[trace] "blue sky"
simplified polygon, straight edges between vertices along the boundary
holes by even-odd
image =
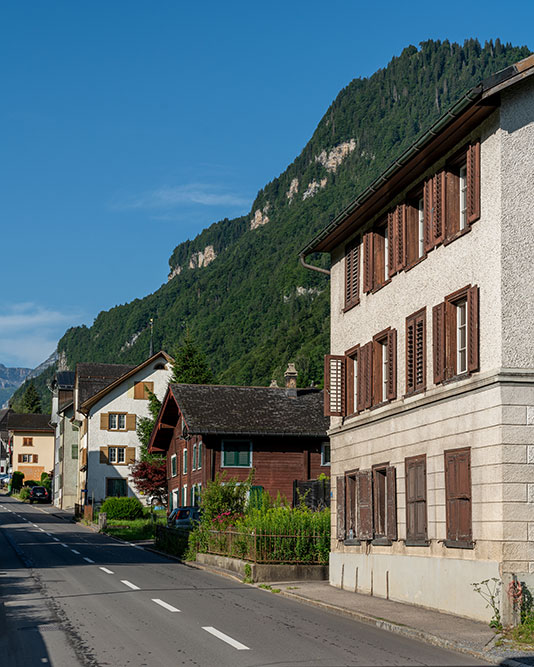
[[[2,275],[0,286],[0,364],[34,367],[51,353],[67,327],[93,321],[99,311],[150,293],[166,281],[168,258],[175,246],[217,220],[247,213],[258,189],[280,173],[299,154],[332,100],[353,78],[370,75],[409,45],[432,38],[463,42],[465,38],[495,39],[533,47],[534,2],[524,1],[509,11],[499,2],[422,2],[383,2],[379,5],[353,1],[240,2],[95,1],[89,2],[27,0],[0,4],[1,121],[0,200]]]

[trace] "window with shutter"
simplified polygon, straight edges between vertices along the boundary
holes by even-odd
[[[358,388],[359,376],[359,372],[358,353],[361,346],[358,345],[347,350],[345,354],[346,362],[346,414],[351,415],[359,411],[359,392]]]
[[[373,289],[377,289],[382,286],[389,280],[390,254],[390,241],[388,233],[388,224],[386,219],[379,226],[374,233],[373,248]],[[391,246],[393,250],[393,244]]]
[[[346,372],[347,358],[343,355],[325,355],[325,373],[324,412],[325,416],[344,416],[346,413]]]
[[[446,186],[446,181],[447,175],[444,169],[435,175],[433,179],[433,205],[434,209],[432,230],[433,234],[433,246],[439,245],[445,239],[445,229],[447,213]]]
[[[420,191],[410,197],[405,208],[405,217],[406,221],[405,226],[405,246],[406,266],[411,267],[421,259],[424,255],[424,200],[423,193]]]
[[[188,452],[187,448],[184,448],[182,453],[183,457],[182,464],[182,475],[186,475],[188,471]]]
[[[357,477],[357,473],[351,472],[345,474],[345,511],[346,533],[346,539],[351,540],[355,539],[357,535],[357,517],[356,510],[357,506],[356,501]]]
[[[467,152],[466,170],[467,192],[466,190],[467,208],[467,222],[471,224],[477,221],[480,217],[480,141],[477,141],[470,145]]]
[[[345,309],[351,308],[359,303],[359,286],[360,264],[359,258],[360,254],[360,238],[354,240],[346,246],[345,253]]]
[[[426,389],[426,309],[424,308],[406,318],[406,394],[409,394]]]
[[[424,201],[423,226],[424,232],[424,249],[426,253],[433,249],[434,245],[433,223],[435,214],[434,205],[434,178],[429,178],[424,185],[423,197]]]
[[[367,293],[373,291],[374,261],[374,233],[370,231],[363,236],[363,253],[364,257],[363,278],[363,291]]]
[[[177,474],[177,456],[172,454],[171,459],[171,476],[176,478]]]
[[[336,506],[337,510],[336,519],[336,525],[337,539],[341,541],[345,539],[346,535],[345,522],[345,481],[343,476],[338,476],[336,479]]]
[[[373,483],[371,470],[360,471],[356,474],[357,486],[356,490],[357,496],[357,537],[362,540],[369,540],[373,539]]]
[[[455,449],[444,452],[445,466],[446,516],[447,539],[444,544],[449,547],[473,548],[472,531],[471,488],[470,455],[470,448]]]
[[[405,204],[401,204],[395,208],[395,226],[393,239],[395,272],[400,272],[406,267],[406,235],[407,213],[407,208]]]
[[[372,357],[372,383],[373,405],[377,405],[386,401],[396,399],[396,329],[388,329],[374,336],[373,340]]]
[[[419,546],[428,544],[427,539],[427,520],[426,497],[426,455],[421,455],[417,456],[405,458],[406,509],[406,542],[407,546]]]
[[[222,467],[252,467],[252,441],[244,441],[224,440],[222,443]]]
[[[149,391],[153,393],[154,386],[153,382],[140,381],[134,384],[134,399],[149,399]]]

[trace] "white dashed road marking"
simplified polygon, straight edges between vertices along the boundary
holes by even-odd
[[[80,555],[80,552],[74,549],[71,549],[72,553],[79,555]]]
[[[160,599],[152,599],[152,601],[166,609],[171,612],[180,612],[180,610],[169,604]]]
[[[104,567],[101,567],[99,568],[107,574],[111,574],[110,575],[114,574],[114,572],[110,570],[109,569]]]
[[[134,584],[126,580],[121,580],[121,584],[122,583],[134,590],[140,590],[140,588]]]
[[[67,544],[63,543],[61,543],[61,546],[66,547],[64,548],[69,548]]]
[[[248,647],[218,630],[213,627],[209,626],[207,627],[203,627],[203,629],[218,638],[232,646],[238,650],[250,650]]]
[[[53,540],[58,542],[60,541],[59,538],[55,537],[53,537]]]
[[[84,560],[89,563],[94,564],[95,561],[87,557],[83,557]]]

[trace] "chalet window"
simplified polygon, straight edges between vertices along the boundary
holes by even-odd
[[[24,437],[23,440],[23,446],[33,446],[33,437]]]
[[[359,259],[360,253],[360,238],[354,240],[346,246],[345,251],[345,308],[349,308],[359,303],[359,283],[360,263]]]
[[[226,440],[222,442],[222,467],[251,467],[252,463],[252,442],[246,441]]]
[[[171,459],[171,476],[176,478],[177,474],[177,456],[172,454]]]
[[[145,399],[145,400],[149,398],[149,391],[153,394],[154,386],[154,382],[147,382],[141,381],[143,382],[136,382],[134,385],[134,399]]]
[[[127,481],[122,478],[106,478],[106,497],[124,497],[128,495]]]
[[[426,389],[426,309],[423,309],[406,318],[406,394],[409,394]]]
[[[463,374],[479,370],[479,296],[478,286],[468,286],[446,297],[445,301],[433,307],[433,346],[434,368],[434,382],[439,383]]]
[[[321,465],[324,466],[330,466],[331,461],[330,454],[330,442],[326,442],[321,444]]]
[[[373,345],[372,352],[373,362],[372,366],[373,404],[376,405],[396,398],[396,330],[389,329],[376,335],[373,339]]]
[[[122,413],[109,413],[108,418],[108,430],[126,430],[126,414]]]
[[[407,546],[419,546],[428,544],[427,539],[427,519],[426,496],[426,455],[410,457],[405,459],[406,503],[406,542]]]
[[[183,475],[187,474],[188,470],[188,452],[187,448],[183,448],[183,458],[182,473]]]
[[[446,526],[447,538],[444,544],[449,547],[472,548],[473,544],[472,537],[471,477],[470,460],[470,448],[463,448],[444,452],[445,464],[446,517]]]
[[[414,196],[406,206],[406,262],[407,266],[411,266],[424,256],[424,198],[421,196]]]

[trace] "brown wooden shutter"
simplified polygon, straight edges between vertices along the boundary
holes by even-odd
[[[364,407],[367,409],[373,405],[373,342],[371,341],[364,346],[366,352],[363,382],[364,382]]]
[[[445,378],[445,342],[446,338],[445,321],[445,301],[433,307],[433,363],[434,383],[441,383]]]
[[[136,382],[134,385],[134,399],[142,399],[145,397],[144,384],[143,382]]]
[[[355,412],[357,408],[356,408],[354,392],[354,372],[355,358],[347,356],[346,359],[346,409],[345,411],[347,415]]]
[[[426,388],[426,309],[416,318],[415,325],[415,390],[418,391]]]
[[[127,414],[126,417],[126,430],[129,431],[135,431],[136,429],[136,415],[134,414]]]
[[[373,290],[374,265],[373,232],[368,232],[363,237],[363,252],[364,256],[363,279],[363,291],[367,293]]]
[[[34,463],[38,463],[39,456],[38,454],[34,454],[33,457],[32,462]]]
[[[359,260],[360,246],[359,239],[355,239],[351,244],[347,245],[345,252],[345,306],[349,307],[359,302],[359,284],[360,264]]]
[[[18,456],[18,463],[22,463],[23,461],[23,456],[24,455],[20,454]]]
[[[324,412],[325,416],[344,416],[346,411],[346,373],[347,357],[339,355],[325,355],[325,375]]]
[[[126,447],[125,457],[125,461],[127,465],[132,465],[135,463],[136,449],[135,447]]]
[[[109,430],[109,417],[108,413],[101,413],[100,416],[100,430]]]
[[[425,253],[429,252],[434,246],[433,223],[435,213],[434,208],[433,192],[434,192],[433,178],[430,178],[425,182],[423,195],[424,203],[423,219],[424,245]]]
[[[395,260],[395,270],[398,272],[404,269],[406,265],[407,250],[406,245],[407,207],[404,203],[396,207],[396,221],[395,244],[396,255]]]
[[[373,539],[373,519],[372,496],[372,470],[365,470],[357,472],[357,535],[359,539],[366,540]]]
[[[386,502],[386,537],[391,540],[397,540],[397,510],[396,487],[396,469],[392,466],[388,466],[386,469]]]
[[[387,368],[388,372],[387,385],[387,399],[392,400],[396,399],[397,371],[396,365],[397,355],[397,333],[396,329],[391,329],[387,335],[387,347],[388,361]]]
[[[412,316],[406,319],[406,379],[406,393],[409,394],[415,392],[415,320]]]
[[[365,345],[359,348],[357,356],[357,397],[356,410],[359,412],[363,411],[366,407],[366,379],[367,357],[367,346]]]
[[[468,448],[445,452],[446,521],[447,529],[447,540],[464,545],[470,544],[472,540],[471,486],[470,459],[470,450]]]
[[[479,290],[478,286],[470,287],[467,294],[467,324],[468,322],[467,333],[468,339],[467,343],[468,347],[467,352],[467,370],[471,372],[479,370]]]
[[[100,457],[99,462],[102,464],[109,464],[108,449],[108,447],[100,447]]]
[[[469,146],[467,157],[467,220],[470,225],[480,218],[480,140]]]
[[[406,526],[407,540],[427,541],[426,492],[426,456],[422,455],[416,457],[406,458],[405,463],[406,503]]]
[[[433,203],[434,207],[433,226],[433,246],[440,244],[443,241],[445,236],[446,214],[446,179],[447,175],[445,170],[441,170],[433,179]]]
[[[397,236],[397,208],[393,212],[389,212],[387,216],[387,227],[388,249],[388,276],[391,278],[396,272],[396,254],[397,256],[396,246],[398,241]]]
[[[345,481],[344,476],[338,476],[336,479],[336,495],[337,517],[337,539],[341,541],[345,540],[346,533],[345,522]]]
[[[382,384],[383,380],[382,375],[383,370],[382,357],[382,352],[381,343],[373,339],[371,347],[371,354],[369,366],[369,370],[371,390],[371,405],[379,405],[383,400],[383,388]]]

